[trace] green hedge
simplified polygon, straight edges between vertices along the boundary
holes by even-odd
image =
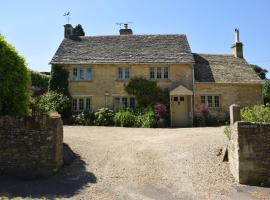
[[[241,120],[245,121],[254,122],[270,122],[270,104],[265,104],[267,105],[257,105],[250,107],[246,107],[241,109]]]
[[[14,47],[7,43],[2,35],[0,33],[0,115],[25,115],[29,113],[30,91],[30,87],[31,83],[29,70],[27,69],[25,61],[23,57],[18,54]]]
[[[35,71],[31,71],[31,76],[32,86],[36,86],[42,88],[48,88],[49,84],[50,76],[43,73],[37,72]]]

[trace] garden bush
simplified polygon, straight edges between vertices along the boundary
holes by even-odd
[[[14,47],[7,43],[2,35],[0,33],[0,115],[24,115],[29,114],[30,90],[31,83],[29,70],[27,69],[25,60],[17,52]]]
[[[73,124],[80,125],[94,125],[95,116],[93,112],[83,111],[85,112],[77,113],[72,115],[72,120]]]
[[[136,123],[136,119],[137,115],[136,117],[135,115],[131,110],[127,109],[126,110],[122,109],[124,110],[120,110],[115,113],[114,118],[114,123],[116,126],[127,127],[134,127]]]
[[[148,108],[143,111],[143,112],[136,116],[136,121],[135,126],[138,127],[147,128],[151,128],[156,127],[157,123],[157,120],[154,112],[151,107]]]
[[[94,116],[95,114],[95,119],[94,121],[95,125],[100,126],[112,126],[114,123],[114,111],[108,108],[102,108],[100,109],[96,112],[95,112]]]
[[[252,107],[246,107],[241,109],[241,120],[245,121],[256,122],[270,122],[270,104],[265,104],[267,105],[256,105]]]
[[[45,94],[39,99],[37,101],[34,106],[37,112],[42,113],[46,113],[51,111],[55,111],[61,114],[62,115],[68,107],[69,109],[71,105],[70,99],[66,96],[60,93],[52,92],[54,91],[49,91],[49,92]]]

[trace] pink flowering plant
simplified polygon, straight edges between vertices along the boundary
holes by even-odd
[[[165,105],[161,103],[157,103],[154,107],[154,111],[157,118],[162,119],[164,119],[166,117],[167,113],[167,109]]]

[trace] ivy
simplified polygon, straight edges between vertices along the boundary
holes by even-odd
[[[49,90],[51,91],[55,91],[55,92],[63,94],[63,95],[70,96],[68,88],[69,84],[68,80],[69,74],[69,72],[65,69],[59,66],[52,66],[51,74],[51,78],[49,82]]]
[[[156,82],[144,79],[145,78],[133,78],[125,87],[126,92],[131,95],[134,95],[137,101],[139,107],[145,108],[149,106],[153,106],[158,102],[162,103],[167,106],[169,105],[169,91],[167,90],[163,90],[159,87],[158,87]]]

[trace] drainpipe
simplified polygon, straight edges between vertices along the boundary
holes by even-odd
[[[193,91],[192,106],[192,112],[191,110],[192,114],[191,112],[192,123],[191,124],[193,128],[193,124],[194,118],[193,120],[194,116],[194,112],[195,108],[194,109],[195,104],[194,106],[195,102],[195,77],[194,68],[194,64],[192,64],[192,85]]]

